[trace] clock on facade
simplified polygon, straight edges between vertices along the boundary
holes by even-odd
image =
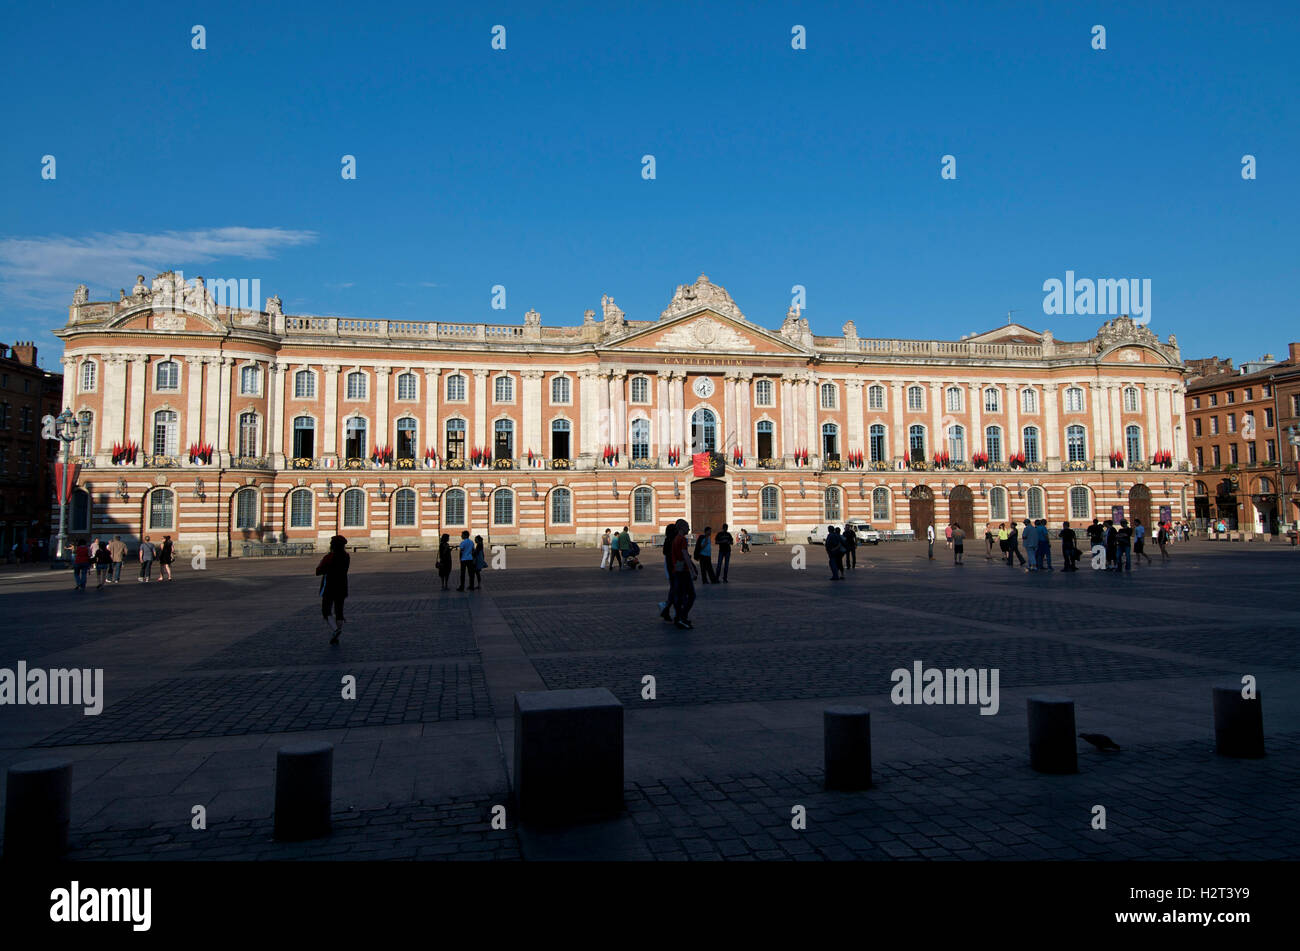
[[[714,392],[714,385],[711,379],[707,377],[700,377],[695,382],[693,388],[696,395],[703,399],[709,398]]]

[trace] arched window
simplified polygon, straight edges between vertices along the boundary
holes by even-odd
[[[513,378],[507,375],[502,375],[495,378],[494,385],[494,398],[497,403],[506,403],[513,402],[514,398],[514,389]]]
[[[354,371],[347,374],[346,379],[346,399],[351,400],[363,400],[367,398],[367,382],[366,375],[360,371]]]
[[[80,382],[81,390],[87,392],[94,391],[96,387],[97,364],[92,360],[85,360],[81,366],[81,373]]]
[[[631,447],[632,459],[648,459],[650,444],[650,421],[642,418],[633,420],[631,424]]]
[[[464,460],[466,456],[466,441],[467,425],[465,420],[460,418],[448,418],[445,429],[446,439],[445,458],[449,460],[455,459]]]
[[[948,453],[952,462],[963,462],[965,454],[965,431],[962,425],[954,425],[949,428],[948,435]]]
[[[1065,394],[1065,412],[1084,412],[1084,392],[1082,388],[1073,386],[1066,389]]]
[[[314,436],[315,422],[312,417],[304,416],[294,418],[293,425],[293,458],[314,458]]]
[[[924,401],[923,388],[914,384],[907,389],[907,405],[909,410],[916,411],[924,410]]]
[[[418,424],[416,419],[408,416],[398,419],[396,426],[396,458],[403,459],[415,460],[418,452]]]
[[[363,417],[350,417],[345,422],[345,459],[363,459],[367,456],[368,448],[368,423]]]
[[[462,402],[466,400],[466,377],[459,373],[450,375],[446,382],[446,400],[454,402]]]
[[[1091,516],[1090,494],[1087,488],[1083,486],[1072,486],[1069,493],[1071,519],[1087,519]]]
[[[774,459],[775,449],[774,435],[775,429],[773,422],[769,420],[760,420],[756,425],[756,447],[758,459]]]
[[[238,422],[238,455],[242,457],[254,457],[258,455],[259,433],[259,421],[256,412],[245,412],[240,414]]]
[[[885,403],[885,390],[883,386],[875,384],[868,388],[868,408],[874,410],[880,410],[884,409]]]
[[[996,521],[1003,521],[1007,519],[1007,499],[1006,490],[1001,487],[994,487],[989,490],[990,519]]]
[[[774,486],[769,485],[762,488],[760,496],[760,521],[779,521],[779,490]]]
[[[960,412],[962,409],[962,391],[960,387],[953,386],[946,389],[946,407],[949,412]]]
[[[1141,430],[1139,426],[1135,425],[1128,425],[1125,430],[1126,457],[1129,462],[1138,461],[1142,460],[1143,456]]]
[[[644,404],[650,402],[649,393],[650,382],[648,378],[643,376],[632,377],[630,385],[631,401],[634,403]]]
[[[774,405],[774,394],[773,385],[770,380],[762,379],[755,382],[755,402],[757,406],[766,407],[770,407]]]
[[[1021,394],[1022,408],[1022,412],[1029,414],[1036,414],[1038,411],[1038,403],[1037,392],[1032,389],[1024,389]]]
[[[258,525],[258,494],[257,489],[250,487],[241,488],[236,494],[235,503],[235,528],[246,530],[256,529]]]
[[[77,447],[76,451],[78,455],[87,456],[92,455],[94,451],[94,414],[87,410],[83,410],[78,414]]]
[[[170,410],[159,410],[154,414],[153,451],[154,455],[177,455],[179,451],[179,428],[177,412]]]
[[[569,404],[571,401],[571,382],[569,378],[564,376],[557,376],[552,379],[551,386],[551,402],[555,404]]]
[[[291,491],[289,500],[290,520],[290,528],[310,528],[313,523],[313,498],[311,490],[304,488],[299,488]]]
[[[825,460],[837,460],[839,455],[838,440],[838,426],[833,423],[825,423],[822,427],[822,453]]]
[[[296,372],[294,376],[294,397],[300,399],[315,399],[315,375],[312,371],[304,369]]]
[[[1067,456],[1069,462],[1086,461],[1087,457],[1087,451],[1086,432],[1084,427],[1080,425],[1071,425],[1066,429],[1067,443]]]
[[[824,495],[824,521],[831,523],[838,522],[841,518],[840,491],[838,487],[832,486],[826,488]]]
[[[890,493],[888,488],[882,486],[874,489],[872,494],[873,510],[873,521],[882,522],[888,522],[890,518]]]
[[[1134,387],[1126,387],[1123,391],[1123,407],[1125,412],[1138,412],[1140,407],[1138,390]]]
[[[342,524],[344,528],[355,528],[364,527],[366,518],[366,502],[365,491],[360,488],[350,488],[344,491],[342,501]]]
[[[1045,517],[1045,510],[1044,491],[1041,487],[1033,486],[1026,491],[1027,509],[1027,515],[1032,520],[1036,520]]]
[[[1023,429],[1023,451],[1026,463],[1037,463],[1041,461],[1040,452],[1040,436],[1039,429],[1034,426],[1028,426]]]
[[[557,418],[551,423],[551,451],[550,455],[552,459],[570,459],[571,435],[571,424],[567,419]]]
[[[260,390],[260,369],[254,365],[247,365],[240,368],[240,395],[258,396]]]
[[[640,486],[633,490],[633,522],[642,524],[649,523],[654,521],[653,500],[653,491],[647,486]]]
[[[985,433],[986,439],[986,450],[988,457],[990,463],[998,463],[1002,462],[1002,431],[1000,426],[988,426]]]
[[[167,360],[158,364],[156,368],[156,378],[155,387],[157,391],[179,391],[179,364],[175,361]]]
[[[394,519],[393,523],[395,527],[414,527],[416,523],[416,492],[410,488],[401,488],[394,493],[393,502]]]
[[[716,418],[713,412],[705,407],[696,410],[692,416],[691,434],[692,452],[696,453],[708,451],[716,451]]]
[[[148,526],[150,530],[169,530],[174,528],[175,506],[174,494],[170,489],[158,488],[151,492],[149,498],[149,519]]]
[[[910,461],[915,462],[921,462],[925,460],[925,426],[919,425],[912,425],[909,429],[909,443]]]
[[[466,497],[463,489],[454,488],[447,490],[444,494],[444,523],[449,526],[464,526],[466,522]]]
[[[497,419],[494,424],[494,438],[493,459],[512,459],[514,455],[514,422],[509,419]]]
[[[89,533],[91,529],[91,499],[89,494],[85,489],[74,489],[70,499],[69,512],[69,531],[75,533]]]
[[[870,461],[874,463],[886,461],[886,427],[882,424],[874,424],[869,428],[870,444]]]
[[[493,497],[493,523],[499,525],[509,525],[514,523],[514,492],[506,487],[496,491]]]
[[[1000,412],[1000,390],[990,387],[984,390],[984,411],[994,413]]]
[[[837,402],[837,387],[832,383],[822,383],[820,389],[821,409],[832,409],[836,408]]]
[[[404,401],[412,401],[417,399],[418,389],[418,383],[415,373],[406,372],[399,375],[397,379],[397,399]]]
[[[570,524],[572,520],[572,496],[570,490],[566,488],[560,487],[553,490],[551,494],[551,523],[556,524]]]

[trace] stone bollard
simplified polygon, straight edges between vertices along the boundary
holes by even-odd
[[[542,824],[560,824],[616,816],[623,810],[624,743],[623,704],[605,687],[543,691],[524,691],[515,693],[514,781],[521,821]]]
[[[1043,696],[1030,696],[1027,702],[1029,742],[1031,767],[1037,771],[1052,774],[1077,773],[1077,747],[1073,701],[1067,698]]]
[[[872,787],[870,713],[866,708],[855,706],[833,706],[824,709],[824,742],[825,788],[833,790],[860,790]]]
[[[300,742],[281,747],[277,753],[273,838],[283,841],[299,841],[326,836],[331,832],[332,766],[333,745],[327,742]]]
[[[1262,699],[1257,690],[1254,699],[1243,698],[1241,684],[1213,687],[1213,704],[1216,752],[1220,756],[1238,758],[1261,758],[1265,756],[1262,716]]]
[[[39,759],[11,765],[7,770],[4,857],[9,860],[40,860],[57,858],[67,851],[69,841],[72,765],[68,759]]]

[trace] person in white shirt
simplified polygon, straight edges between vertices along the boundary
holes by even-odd
[[[933,522],[926,529],[928,548],[928,556],[929,560],[934,560],[934,555],[935,530],[933,524]]]

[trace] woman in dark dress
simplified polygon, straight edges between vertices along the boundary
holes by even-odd
[[[350,557],[346,550],[347,539],[339,534],[330,539],[330,549],[318,565],[315,572],[316,576],[323,576],[320,591],[322,602],[322,614],[329,629],[332,606],[335,620],[330,644],[337,644],[343,629],[344,620],[344,602],[348,594],[347,574],[350,563]]]
[[[159,558],[160,570],[160,580],[164,580],[168,581],[172,580],[171,565],[174,559],[174,546],[169,535],[166,535],[161,549]]]
[[[449,535],[445,533],[441,535],[438,551],[436,566],[441,583],[441,590],[448,590],[449,578],[452,568],[452,554],[449,542]]]
[[[481,535],[476,535],[474,539],[475,543],[473,551],[474,556],[473,563],[473,568],[474,580],[481,589],[482,583],[482,572],[487,566],[483,540]]]

